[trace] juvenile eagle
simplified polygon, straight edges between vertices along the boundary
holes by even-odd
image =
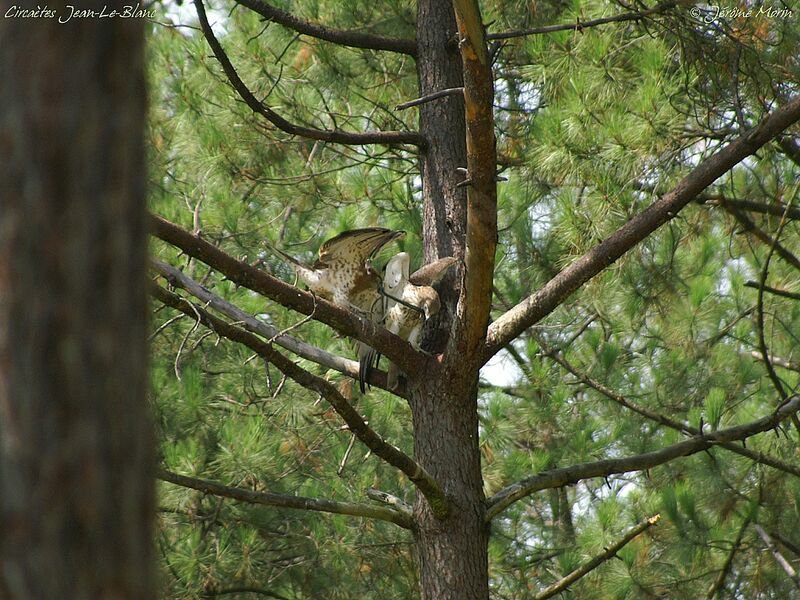
[[[409,276],[410,257],[407,253],[401,252],[390,259],[385,267],[384,288],[388,300],[385,318],[385,325],[388,330],[409,342],[415,349],[419,350],[423,325],[431,317],[438,313],[441,304],[437,292],[432,286],[439,282],[450,267],[458,261],[452,257],[445,257],[427,265]],[[387,384],[388,389],[396,389],[399,382],[399,369],[391,362],[388,367]]]
[[[292,264],[299,278],[314,293],[340,306],[356,312],[360,316],[377,323],[384,317],[383,304],[380,292],[381,278],[370,261],[384,245],[405,235],[404,231],[373,227],[345,231],[323,243],[319,250],[319,259],[309,267],[284,252],[276,249],[279,254]],[[373,349],[362,342],[358,342],[359,382],[361,392],[365,391],[368,372],[375,362],[377,355]]]

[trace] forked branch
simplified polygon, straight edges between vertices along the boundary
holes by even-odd
[[[355,379],[359,378],[359,367],[358,362],[331,353],[280,331],[213,293],[178,269],[163,262],[152,260],[153,269],[163,276],[174,286],[180,287],[205,304],[236,322],[241,323],[244,328],[290,351],[300,357],[341,373]],[[388,390],[385,373],[373,368],[369,374],[368,383],[402,397],[406,396],[404,389]]]
[[[263,16],[266,20],[274,22],[304,35],[346,46],[366,49],[390,51],[416,56],[416,41],[412,39],[388,38],[377,35],[355,31],[341,30],[314,23],[277,8],[262,0],[235,0],[239,4],[246,7]]]
[[[252,111],[262,116],[279,129],[292,135],[297,135],[311,139],[349,145],[382,144],[388,145],[407,144],[419,146],[424,146],[424,138],[418,132],[386,131],[356,133],[337,130],[323,130],[297,125],[285,119],[259,101],[241,79],[221,45],[215,36],[207,19],[202,0],[194,0],[201,28],[205,37],[215,56],[220,63],[226,76],[233,87]]]
[[[197,490],[210,495],[229,498],[246,503],[302,510],[323,512],[376,519],[393,523],[405,529],[413,529],[413,520],[409,515],[389,507],[381,507],[367,504],[337,501],[268,492],[262,492],[224,485],[208,480],[180,475],[161,468],[157,474],[158,479],[180,486]]]
[[[303,369],[274,349],[271,345],[254,335],[215,316],[204,308],[176,295],[157,285],[152,285],[151,294],[161,302],[195,319],[221,336],[244,345],[272,364],[285,375],[300,385],[321,395],[331,406],[347,425],[351,432],[376,455],[405,474],[416,486],[426,498],[437,516],[446,516],[448,509],[448,503],[438,483],[415,461],[396,447],[388,443],[369,427],[361,416],[331,383]]]

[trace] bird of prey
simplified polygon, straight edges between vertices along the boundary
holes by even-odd
[[[300,280],[314,293],[332,302],[376,323],[381,321],[384,313],[381,293],[381,278],[370,262],[381,248],[390,242],[403,237],[406,232],[375,227],[345,231],[323,243],[319,250],[319,259],[311,266],[306,265],[280,250],[275,250],[292,264]],[[366,344],[358,341],[359,377],[360,390],[364,392],[369,371],[377,360],[377,353]]]
[[[439,282],[450,267],[458,261],[452,257],[442,258],[427,265],[409,276],[410,257],[407,253],[401,252],[390,259],[386,264],[384,276],[384,291],[387,297],[387,308],[385,316],[385,325],[388,330],[409,342],[415,349],[419,350],[423,325],[431,317],[438,313],[441,304],[437,292],[432,286]],[[396,389],[399,382],[399,369],[391,362],[388,367],[387,384],[388,389]]]

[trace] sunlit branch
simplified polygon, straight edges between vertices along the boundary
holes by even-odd
[[[633,527],[621,538],[602,552],[581,565],[563,578],[543,590],[534,596],[534,600],[544,600],[558,594],[608,560],[612,558],[626,545],[635,538],[658,522],[660,518],[660,514],[656,514]]]
[[[493,75],[485,37],[485,32],[477,0],[453,0],[462,62],[468,181],[466,218],[467,222],[465,263],[462,272],[462,285],[456,309],[456,317],[446,357],[469,369],[480,364],[490,314],[497,233],[496,141],[493,110]]]
[[[537,291],[497,319],[489,328],[484,356],[484,363],[523,331],[551,313],[575,291],[664,224],[670,221],[703,190],[745,158],[752,154],[800,119],[800,95],[793,100],[767,117],[759,124],[700,163],[670,191],[589,251],[560,272]]]
[[[323,130],[297,125],[288,121],[260,102],[243,82],[213,32],[207,19],[202,0],[194,0],[201,28],[205,37],[215,56],[220,63],[230,83],[251,110],[265,118],[279,129],[292,135],[297,135],[311,139],[351,145],[378,144],[392,145],[401,144],[424,145],[424,138],[418,132],[387,131],[356,133],[337,130]]]
[[[781,357],[775,356],[770,354],[768,358],[773,365],[789,370],[800,372],[800,363],[791,361]],[[758,360],[763,361],[764,357],[761,352],[753,351],[749,355]]]
[[[171,285],[180,287],[208,306],[239,323],[250,332],[255,333],[303,358],[358,380],[359,372],[358,362],[335,355],[287,334],[245,312],[233,304],[216,295],[178,269],[163,262],[153,260],[152,267],[168,280]],[[369,374],[368,383],[382,389],[387,389],[385,373],[372,368]],[[405,389],[387,390],[405,398]]]
[[[416,42],[412,39],[387,38],[382,36],[355,31],[341,30],[314,23],[277,8],[262,0],[234,0],[239,4],[248,8],[261,15],[267,20],[277,23],[301,34],[345,46],[375,50],[382,50],[396,52],[416,56]]]
[[[229,255],[205,240],[158,216],[151,216],[151,234],[178,248],[186,254],[203,262],[219,272],[232,282],[256,292],[284,306],[328,325],[344,335],[365,342],[396,364],[406,373],[422,373],[427,370],[436,368],[436,362],[422,353],[417,352],[406,342],[380,326],[361,318],[355,314],[323,299],[318,298]]]
[[[577,20],[571,23],[552,25],[526,29],[494,33],[490,33],[486,36],[488,40],[499,40],[564,31],[581,31],[588,28],[616,22],[638,21],[655,14],[665,12],[677,6],[680,2],[674,1],[667,1],[647,10],[624,13],[617,15],[584,21]]]
[[[415,461],[396,447],[383,440],[375,431],[371,429],[360,415],[331,383],[303,369],[278,352],[269,344],[253,334],[222,320],[203,308],[156,285],[151,285],[151,294],[161,302],[199,321],[221,336],[244,345],[272,364],[285,375],[300,385],[321,395],[348,426],[349,430],[376,455],[405,474],[425,496],[435,514],[445,516],[449,508],[447,501],[437,482]]]
[[[493,518],[513,503],[538,491],[573,484],[586,479],[649,469],[681,457],[692,455],[724,442],[738,441],[775,428],[784,420],[797,412],[800,407],[800,394],[792,397],[771,414],[755,421],[704,435],[699,435],[687,440],[650,452],[618,459],[608,459],[545,471],[508,486],[487,500],[487,521]]]
[[[413,520],[409,515],[389,507],[381,507],[367,504],[337,501],[268,492],[262,492],[224,485],[208,480],[185,476],[161,469],[157,473],[158,479],[183,487],[197,490],[206,494],[234,499],[243,502],[268,506],[322,512],[377,519],[393,523],[407,529],[413,529]]]

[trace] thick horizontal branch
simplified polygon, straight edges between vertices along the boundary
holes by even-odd
[[[540,490],[561,487],[586,479],[649,469],[678,458],[698,453],[721,443],[739,441],[777,427],[782,421],[796,413],[800,408],[800,395],[792,397],[772,414],[750,423],[725,429],[683,441],[655,451],[618,459],[609,459],[546,471],[522,480],[503,489],[488,500],[487,520],[492,519],[513,503]]]
[[[556,351],[545,350],[545,354],[574,376],[580,381],[621,406],[650,420],[685,434],[696,436],[702,434],[701,430],[638,405],[577,369]],[[724,442],[719,444],[720,447],[756,462],[796,476],[800,478],[800,466],[782,461],[769,455],[749,449],[735,442]],[[756,358],[763,358],[761,353],[753,351]]]
[[[253,334],[218,318],[204,308],[176,295],[157,285],[152,285],[151,294],[161,302],[199,321],[221,336],[244,345],[272,364],[285,375],[300,385],[321,395],[348,426],[349,430],[376,455],[405,474],[425,496],[437,516],[444,516],[448,509],[448,503],[438,483],[415,461],[396,447],[388,443],[369,427],[362,417],[349,403],[334,386],[327,381],[303,369],[278,352],[269,344]]]
[[[669,192],[547,282],[543,287],[498,318],[489,328],[484,358],[484,363],[523,331],[548,315],[581,286],[614,262],[657,229],[672,219],[703,190],[745,158],[752,154],[800,119],[800,95],[782,108],[771,114],[760,123],[698,165]]]
[[[633,527],[621,538],[602,552],[581,565],[563,578],[540,592],[535,596],[535,600],[544,600],[558,594],[602,564],[613,557],[626,545],[635,538],[658,522],[661,516],[656,514]]]
[[[275,7],[262,0],[236,0],[237,3],[248,8],[261,15],[267,20],[277,23],[298,33],[319,39],[350,47],[383,51],[390,51],[415,56],[417,51],[415,40],[411,39],[388,38],[377,35],[355,31],[341,30],[320,25],[298,17]]]
[[[584,21],[576,21],[571,23],[552,25],[526,29],[494,33],[490,33],[486,36],[488,40],[499,40],[564,31],[581,31],[585,29],[605,24],[617,22],[638,21],[650,16],[670,10],[678,5],[678,1],[669,1],[660,4],[651,9],[639,11],[624,13],[617,15]]]
[[[311,139],[349,145],[382,144],[388,145],[407,144],[423,146],[425,142],[424,137],[416,132],[387,131],[356,133],[337,130],[323,130],[297,125],[285,119],[259,101],[241,79],[213,32],[207,19],[202,0],[195,0],[195,6],[202,31],[215,56],[220,63],[226,76],[233,87],[251,110],[265,118],[279,129],[292,135],[297,135]]]
[[[219,272],[231,281],[258,293],[282,305],[328,325],[346,336],[365,342],[396,364],[406,373],[419,373],[436,368],[436,361],[414,350],[411,345],[382,327],[359,317],[355,314],[334,304],[295,287],[227,254],[212,244],[172,223],[158,216],[151,216],[151,232],[160,239],[178,248],[186,254],[203,262]]]
[[[346,375],[354,379],[359,377],[359,362],[338,356],[289,335],[245,312],[233,304],[216,295],[178,269],[155,259],[152,263],[154,269],[168,280],[171,285],[182,288],[207,305],[237,322],[250,332],[255,333],[303,358]],[[405,389],[395,390],[388,390],[385,373],[372,368],[368,376],[368,383],[406,398]]]
[[[323,512],[369,518],[390,522],[406,529],[412,529],[414,524],[410,516],[390,507],[382,507],[366,504],[345,502],[266,492],[259,492],[236,487],[227,486],[207,480],[180,475],[161,468],[157,474],[158,479],[180,486],[200,491],[206,494],[234,499],[243,502],[268,506]]]

